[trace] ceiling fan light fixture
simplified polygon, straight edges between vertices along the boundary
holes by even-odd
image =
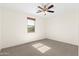
[[[44,15],[48,14],[47,13],[47,12],[51,13],[55,13],[53,12],[55,11],[49,10],[55,6],[53,4],[49,6],[48,5],[50,4],[45,4],[43,5],[41,6],[43,7],[39,6],[38,7],[40,10],[37,11],[37,13],[44,12]]]

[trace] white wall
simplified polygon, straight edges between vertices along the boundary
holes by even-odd
[[[0,10],[0,45],[1,43],[1,8]],[[1,49],[1,44],[0,47]]]
[[[78,47],[78,57],[79,55],[79,45]]]
[[[46,33],[46,37],[50,39],[59,41],[72,44],[79,45],[78,39],[79,41],[78,37],[79,38],[78,36],[79,32],[78,27],[79,29],[78,25],[79,27],[79,7],[78,9],[79,4],[70,4],[72,3],[68,4],[66,3],[64,4],[55,4],[54,11],[55,9],[55,13],[50,17],[46,19],[48,21],[46,22],[47,26],[46,24],[47,29]]]
[[[3,15],[2,26],[2,37],[3,47],[1,48],[4,48],[17,45],[29,42],[42,39],[44,38],[44,30],[43,19],[42,19],[38,17],[33,15],[27,14],[17,11],[12,10],[5,8],[3,8],[3,13],[2,11]],[[27,21],[26,17],[28,16],[32,16],[36,18],[36,22],[35,27],[36,25],[35,29],[36,27],[36,32],[34,33],[27,33]]]

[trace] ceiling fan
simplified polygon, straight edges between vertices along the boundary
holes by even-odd
[[[46,12],[54,13],[54,11],[50,10],[51,8],[53,8],[54,6],[53,4],[52,5],[49,5],[49,3],[44,5],[42,4],[42,6],[37,6],[40,9],[37,11],[37,13],[41,13],[41,12],[44,12],[44,15],[46,15]],[[48,5],[49,5],[49,6]]]

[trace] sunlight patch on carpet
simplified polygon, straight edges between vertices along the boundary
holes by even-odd
[[[36,43],[38,44],[31,45],[35,48],[38,48],[44,45],[40,43]]]
[[[33,44],[32,46],[42,53],[44,53],[51,49],[51,48],[41,43],[35,43],[37,44]]]

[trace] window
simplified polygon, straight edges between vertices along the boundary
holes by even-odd
[[[35,18],[27,17],[27,22],[28,20],[27,27],[27,32],[35,32]]]

